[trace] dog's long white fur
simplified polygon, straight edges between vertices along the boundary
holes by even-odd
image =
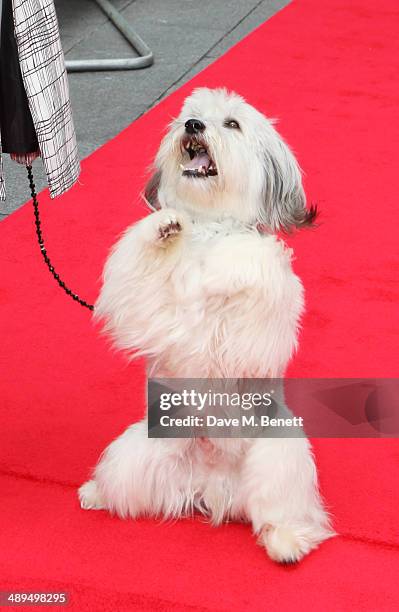
[[[292,252],[272,233],[276,230],[302,224],[307,215],[299,168],[291,151],[265,117],[237,95],[221,90],[199,89],[189,97],[162,142],[155,164],[156,175],[151,192],[159,209],[129,228],[113,249],[105,267],[103,285],[95,310],[120,349],[147,356],[149,375],[158,377],[227,378],[281,377],[296,346],[299,321],[303,306],[303,286],[291,267]],[[149,439],[145,419],[131,426],[105,450],[91,480],[81,487],[79,493],[83,508],[105,508],[125,518],[146,515],[177,517],[199,511],[207,514],[214,525],[227,520],[248,520],[272,559],[284,562],[296,561],[333,533],[318,492],[317,475],[309,443],[305,438],[275,439]],[[202,136],[219,175],[201,179],[182,176],[184,125],[189,118],[199,119],[206,125]],[[239,129],[228,128],[226,118],[238,121]],[[256,227],[261,224],[270,230],[262,235]]]

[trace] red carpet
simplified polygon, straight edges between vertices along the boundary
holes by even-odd
[[[315,446],[323,491],[341,536],[326,543],[296,567],[278,567],[254,543],[248,526],[230,525],[215,529],[197,519],[162,525],[150,520],[123,522],[104,513],[80,511],[75,489],[84,481],[105,445],[143,412],[144,379],[142,362],[127,366],[122,356],[113,354],[90,322],[90,314],[64,296],[44,268],[36,242],[30,204],[0,224],[1,275],[0,286],[0,386],[1,408],[0,474],[0,589],[69,591],[74,610],[230,610],[397,610],[399,605],[398,580],[399,571],[398,486],[399,449],[397,440],[317,440]],[[322,211],[322,227],[289,239],[297,254],[295,266],[306,286],[308,307],[299,352],[290,369],[291,376],[398,376],[398,195],[397,190],[399,135],[397,128],[399,51],[398,28],[399,7],[396,0],[297,0],[190,82],[85,161],[80,184],[60,200],[50,203],[46,195],[41,196],[45,234],[52,259],[73,288],[88,300],[94,300],[105,255],[121,230],[146,211],[139,201],[146,168],[156,150],[162,130],[194,85],[223,86],[236,90],[271,117],[280,117],[280,130],[297,153],[306,174],[306,189],[310,200],[318,202]]]

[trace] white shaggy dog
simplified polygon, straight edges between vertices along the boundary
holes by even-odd
[[[176,378],[252,378],[281,377],[296,346],[298,325],[303,306],[303,288],[291,267],[291,252],[272,232],[311,224],[316,210],[306,210],[300,170],[291,151],[266,118],[237,95],[223,90],[198,89],[186,100],[180,114],[164,138],[156,158],[156,171],[146,190],[147,201],[157,210],[125,231],[106,263],[102,290],[95,309],[119,348],[148,357],[149,376]],[[148,439],[145,419],[131,426],[105,450],[91,480],[79,489],[82,508],[104,508],[123,517],[145,515],[176,517],[199,511],[207,514],[215,525],[226,520],[248,520],[272,559],[282,562],[295,562],[333,533],[319,495],[316,470],[309,443],[305,438],[274,439]]]

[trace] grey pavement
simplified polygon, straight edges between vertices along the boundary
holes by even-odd
[[[150,47],[155,55],[154,65],[146,69],[129,71],[73,73],[69,75],[69,84],[80,157],[83,159],[160,101],[164,97],[190,79],[241,39],[287,4],[291,0],[112,0],[115,6]],[[115,58],[133,56],[134,52],[93,0],[55,0],[64,51],[67,59],[102,58]],[[0,220],[4,218],[27,200],[29,196],[26,170],[4,155],[4,165],[7,193],[6,203],[0,202]],[[47,185],[40,159],[34,163],[35,180],[38,190]]]

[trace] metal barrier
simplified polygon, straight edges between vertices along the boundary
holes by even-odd
[[[108,0],[94,0],[135,51],[139,54],[139,57],[114,59],[93,59],[71,60],[66,60],[66,67],[68,72],[103,71],[126,70],[140,69],[148,67],[152,65],[154,61],[154,57],[152,51],[137,33],[133,29],[122,15],[115,8]]]

